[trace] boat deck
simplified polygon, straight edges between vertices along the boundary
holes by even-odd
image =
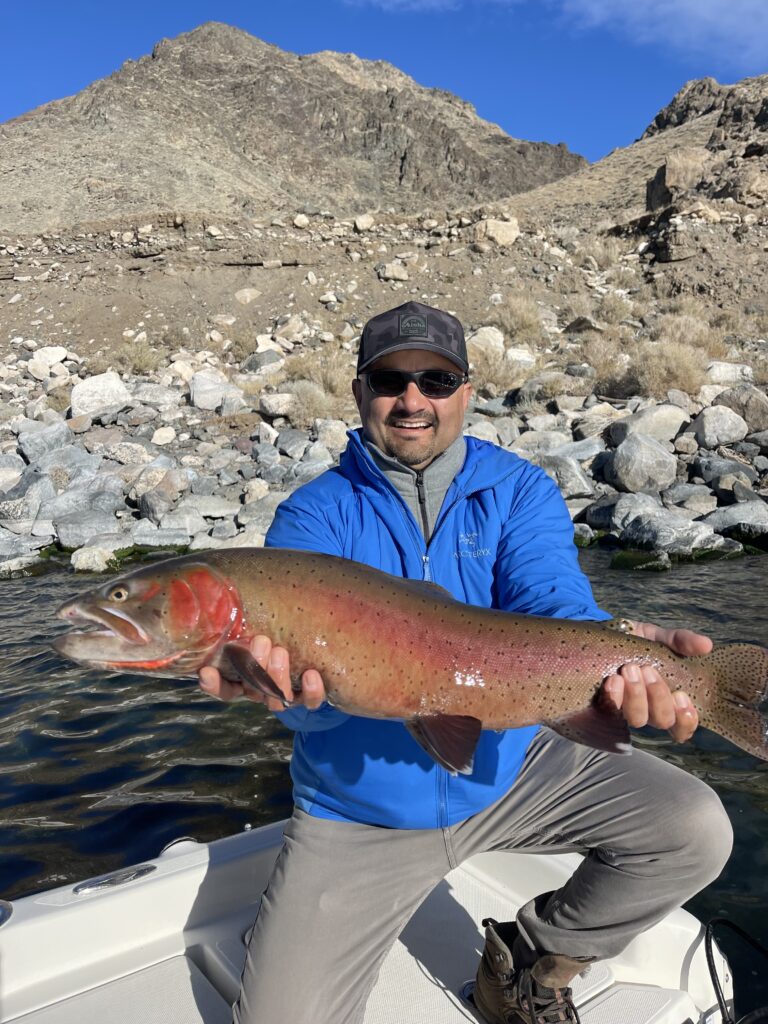
[[[245,948],[243,940],[279,842],[279,828],[273,827],[205,846],[185,842],[151,863],[156,870],[128,884],[77,897],[69,887],[17,901],[11,919],[0,930],[0,1021],[23,1024],[226,1024],[231,1020],[230,1004],[236,997]],[[408,924],[386,960],[365,1014],[365,1024],[463,1024],[479,1019],[457,996],[462,983],[474,975],[483,941],[481,918],[511,919],[519,905],[539,891],[559,886],[579,860],[572,856],[534,857],[495,853],[480,855],[449,874],[435,889]],[[574,983],[574,994],[583,1024],[710,1024],[719,1020],[704,959],[699,922],[682,910],[636,940],[618,959],[594,965]],[[259,887],[250,903],[242,897],[253,886]]]

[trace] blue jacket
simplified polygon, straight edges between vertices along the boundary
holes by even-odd
[[[448,491],[428,546],[407,504],[370,458],[358,431],[352,431],[339,465],[298,489],[280,505],[266,539],[267,546],[309,550],[351,559],[402,577],[432,580],[466,603],[517,612],[576,619],[609,619],[596,605],[588,581],[579,568],[570,517],[556,486],[542,470],[488,442],[468,437],[465,462]],[[452,776],[423,751],[400,722],[350,716],[326,704],[314,712],[299,708],[277,716],[296,733],[291,767],[296,805],[314,816],[401,828],[441,828],[468,818],[498,800],[513,784],[537,726],[498,732],[482,731],[471,775]],[[369,638],[371,658],[387,658],[373,636]]]

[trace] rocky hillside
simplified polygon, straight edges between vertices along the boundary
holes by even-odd
[[[120,70],[73,97],[50,103],[0,127],[0,174],[3,184],[0,230],[32,232],[132,217],[146,220],[170,213],[236,217],[326,209],[338,216],[368,207],[419,210],[434,203],[458,205],[498,198],[563,177],[586,163],[562,146],[516,140],[477,116],[471,105],[446,92],[424,88],[390,65],[332,52],[303,56],[283,51],[237,29],[213,22],[175,39],[158,42],[150,56],[127,62]]]

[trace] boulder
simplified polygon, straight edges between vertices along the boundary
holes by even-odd
[[[706,370],[706,377],[710,384],[724,385],[728,386],[745,382],[753,382],[753,368],[747,364],[741,364],[715,360],[709,363]]]
[[[577,461],[566,456],[550,454],[540,454],[533,460],[553,479],[565,499],[582,498],[588,498],[594,496],[594,487],[592,481],[581,468]]]
[[[569,442],[571,437],[559,431],[538,431],[530,430],[520,434],[509,447],[513,450],[519,452],[526,452],[533,455],[538,454],[549,453]]]
[[[620,491],[652,493],[663,491],[675,481],[677,474],[677,459],[661,445],[658,441],[640,434],[629,434],[605,463],[605,479]]]
[[[132,399],[129,391],[118,375],[113,370],[87,378],[75,384],[72,390],[70,402],[72,416],[93,415],[114,408],[122,408],[131,404]]]
[[[639,433],[661,442],[671,442],[676,436],[683,425],[689,422],[689,415],[682,409],[671,403],[648,407],[615,422],[609,428],[610,441],[617,446],[631,433]]]
[[[747,424],[741,416],[726,405],[715,405],[702,410],[692,423],[692,428],[697,441],[702,448],[713,449],[719,446],[742,440],[749,431]]]
[[[613,507],[610,517],[609,527],[610,531],[618,536],[634,518],[644,513],[656,513],[662,509],[659,499],[649,494],[641,493],[637,494],[622,494],[618,499]]]
[[[508,221],[488,218],[478,221],[472,228],[472,238],[476,241],[486,240],[495,243],[500,246],[508,246],[514,244],[520,234],[518,221],[513,217]]]
[[[492,326],[483,326],[468,336],[466,340],[468,357],[470,362],[474,362],[480,359],[502,359],[505,353],[504,336],[499,328]]]
[[[59,544],[66,549],[73,549],[92,545],[100,540],[102,536],[116,532],[118,525],[114,515],[109,513],[80,511],[56,518],[53,522],[54,530]],[[123,546],[131,546],[124,538]]]
[[[219,371],[212,369],[206,369],[195,372],[189,383],[191,404],[196,408],[205,410],[214,411],[221,406],[225,395],[232,386],[225,375]]]
[[[625,546],[642,550],[663,551],[670,555],[681,557],[688,557],[706,552],[734,553],[737,549],[715,533],[705,522],[690,520],[686,517],[669,510],[660,510],[640,513],[629,522],[620,535],[620,543]]]
[[[761,390],[749,384],[743,384],[734,388],[727,389],[719,394],[714,402],[715,406],[726,406],[739,415],[746,423],[750,434],[768,430],[768,396]]]

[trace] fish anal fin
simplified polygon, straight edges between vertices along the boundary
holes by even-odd
[[[471,774],[473,767],[474,753],[482,727],[480,720],[471,716],[437,715],[421,716],[408,720],[405,724],[412,736],[436,762],[453,774]]]
[[[227,643],[222,650],[222,662],[220,666],[220,670],[224,676],[235,679],[247,687],[257,691],[266,696],[280,701],[286,707],[290,707],[292,702],[288,700],[269,674],[261,666],[251,654],[247,648],[235,643]]]
[[[562,736],[580,744],[610,753],[626,755],[632,752],[631,738],[628,724],[625,718],[608,697],[602,697],[600,690],[596,699],[590,706],[545,722],[546,725]]]

